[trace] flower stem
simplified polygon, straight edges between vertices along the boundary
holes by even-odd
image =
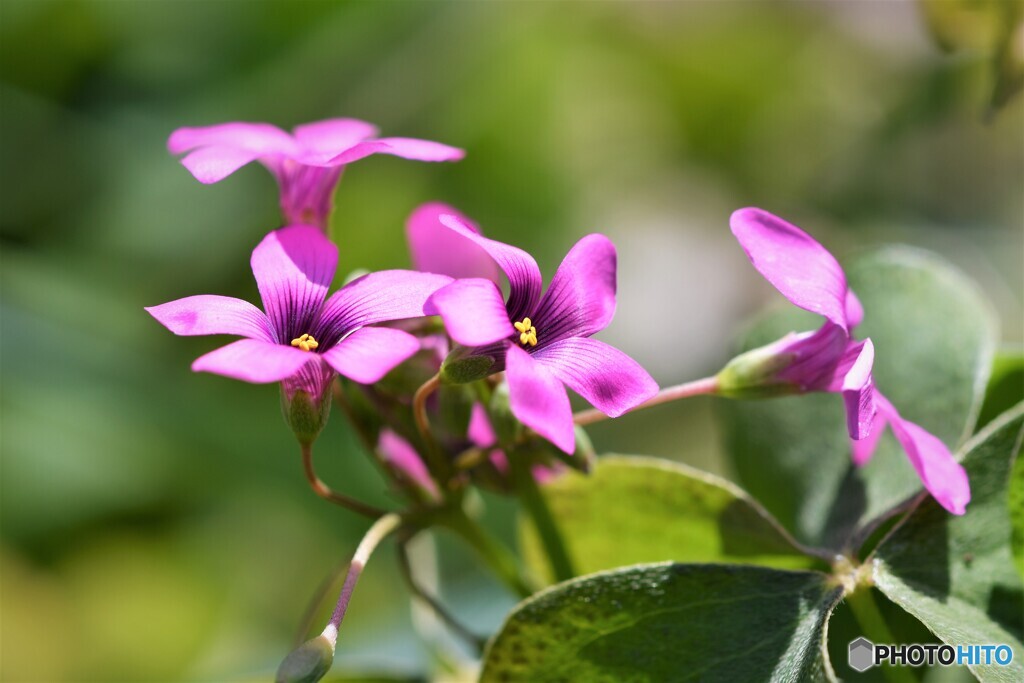
[[[632,412],[669,402],[694,396],[715,394],[718,389],[718,382],[717,377],[713,376],[681,384],[663,389],[655,396],[630,411]],[[576,425],[584,426],[609,419],[607,415],[597,409],[588,409],[574,414],[574,421]]]
[[[375,519],[387,514],[386,510],[380,509],[335,491],[319,478],[314,469],[312,459],[312,444],[301,444],[301,452],[305,476],[311,487],[316,494],[328,501],[347,508],[362,515]]]
[[[431,471],[435,478],[439,478],[442,490],[447,490],[447,483],[451,474],[450,464],[444,456],[432,434],[426,408],[426,400],[440,387],[440,375],[436,374],[417,389],[414,395],[412,405],[415,424],[425,444],[425,448]]]
[[[885,621],[874,599],[871,586],[863,585],[851,592],[846,594],[844,598],[864,634],[868,639],[877,644],[890,644],[896,642]],[[881,667],[884,677],[891,683],[915,683],[916,678],[909,669],[885,664]]]
[[[517,490],[544,547],[555,581],[560,582],[573,578],[576,574],[557,525],[533,475],[529,461],[523,458],[510,457],[510,461]]]
[[[401,526],[402,517],[396,513],[386,513],[375,522],[366,533],[360,542],[353,556],[335,608],[322,634],[329,642],[333,648],[336,644],[339,627],[343,619],[356,584],[370,556],[381,541]]]
[[[415,580],[408,554],[407,539],[398,543],[398,558],[402,577],[413,596],[427,604],[438,618],[446,624],[450,630],[465,641],[479,656],[483,651],[485,640],[475,634],[457,620],[439,601],[424,590]]]
[[[437,523],[455,533],[468,543],[487,564],[498,578],[502,580],[511,591],[523,599],[534,593],[534,589],[525,582],[520,574],[516,557],[461,510],[454,510],[436,519]]]
[[[340,407],[357,435],[365,450],[380,464],[376,446],[373,438],[366,428],[363,422],[357,418],[352,406],[345,394],[340,378],[336,378],[332,384],[332,388],[334,404]]]

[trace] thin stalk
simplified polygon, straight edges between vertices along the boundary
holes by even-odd
[[[301,452],[305,476],[311,487],[316,494],[328,501],[347,508],[362,515],[375,519],[379,518],[387,514],[386,510],[381,509],[334,491],[324,482],[319,478],[314,469],[312,459],[312,446],[308,444],[301,444]]]
[[[340,564],[327,576],[322,580],[309,602],[301,620],[294,641],[294,648],[299,647],[306,639],[307,635],[315,620],[319,609],[331,587],[342,573],[348,571],[349,563],[347,560]]]
[[[338,600],[328,623],[321,635],[330,643],[332,649],[336,646],[338,630],[347,610],[352,595],[357,582],[369,558],[382,540],[401,526],[403,520],[401,516],[396,513],[387,513],[381,517],[372,525],[358,545],[349,565],[349,569],[342,587]]]
[[[457,620],[439,601],[424,590],[415,580],[409,558],[406,541],[402,541],[397,545],[400,571],[407,586],[412,594],[431,608],[437,617],[447,625],[449,629],[468,644],[478,656],[482,653],[486,641],[475,634]]]
[[[523,599],[535,593],[533,588],[525,582],[520,573],[516,557],[503,545],[491,536],[474,521],[467,516],[460,509],[436,518],[437,524],[455,533],[470,545],[498,578],[514,593]]]
[[[509,458],[517,490],[523,503],[540,538],[556,582],[565,581],[577,576],[559,530],[548,506],[542,495],[535,479],[529,462],[522,458],[516,458],[513,453],[513,457]]]
[[[436,374],[417,389],[414,395],[412,405],[415,424],[425,445],[425,449],[431,472],[439,481],[442,489],[447,489],[447,484],[451,475],[450,464],[441,451],[432,433],[426,409],[426,401],[440,386],[440,374]]]
[[[705,378],[663,389],[655,396],[630,411],[633,412],[654,406],[673,401],[700,395],[707,395],[714,394],[718,388],[718,381],[716,376]],[[610,418],[598,409],[588,409],[574,414],[574,421],[576,425],[584,426],[605,420]]]
[[[333,396],[335,405],[339,406],[356,433],[365,449],[374,459],[379,461],[375,442],[366,429],[362,421],[357,419],[339,378],[336,378],[332,385]]]
[[[879,610],[872,594],[872,586],[862,585],[845,596],[845,600],[866,637],[874,643],[895,643],[896,641]],[[881,667],[884,677],[891,683],[916,683],[916,678],[909,668],[897,667],[886,664]]]

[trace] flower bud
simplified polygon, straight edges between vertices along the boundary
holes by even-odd
[[[848,341],[847,333],[840,327],[827,324],[817,331],[786,335],[777,341],[741,354],[730,361],[717,375],[717,394],[725,397],[747,399],[764,398],[822,390],[828,386],[845,352]]]
[[[588,435],[582,426],[576,425],[575,429],[576,447],[574,453],[570,455],[556,448],[552,450],[554,457],[571,468],[583,474],[590,474],[596,460],[596,452]]]
[[[290,393],[286,387],[282,384],[281,399],[281,406],[284,417],[301,445],[311,445],[316,439],[326,423],[330,411],[331,393],[329,389],[323,392],[319,399],[313,397],[307,392],[299,390]]]
[[[282,662],[277,671],[275,683],[314,683],[322,679],[332,666],[334,655],[334,647],[323,634],[304,643],[288,655]]]
[[[723,396],[742,399],[763,398],[799,393],[800,389],[796,384],[782,380],[779,374],[793,363],[793,354],[779,353],[777,343],[746,352],[732,359],[717,375],[717,393]]]
[[[441,501],[441,494],[425,464],[413,446],[396,432],[388,428],[381,430],[377,448],[383,458],[384,465],[392,476],[397,486],[406,491],[417,501],[428,503],[435,503]]]
[[[469,349],[462,347],[457,347],[445,358],[440,370],[440,377],[443,382],[451,384],[463,384],[483,379],[491,374],[491,369],[495,363],[495,359],[487,355],[472,355]]]

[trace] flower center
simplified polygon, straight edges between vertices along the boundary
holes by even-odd
[[[304,334],[299,337],[292,340],[290,345],[292,346],[308,352],[317,348],[319,344],[310,334]]]
[[[524,346],[528,345],[532,347],[536,346],[538,342],[537,331],[530,318],[526,316],[523,321],[514,323],[515,329],[520,332],[519,339],[520,343]]]

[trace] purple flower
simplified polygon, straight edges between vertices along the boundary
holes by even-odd
[[[388,467],[402,485],[415,491],[420,499],[431,502],[435,502],[441,500],[441,494],[422,459],[413,446],[396,432],[388,428],[384,428],[380,431],[377,448]]]
[[[399,270],[375,272],[356,279],[327,298],[327,289],[334,276],[338,254],[337,247],[312,226],[290,226],[269,233],[253,251],[251,265],[266,313],[237,298],[209,295],[193,296],[145,309],[177,335],[233,334],[244,337],[196,359],[191,368],[255,383],[282,382],[288,400],[301,390],[317,401],[324,395],[335,372],[361,383],[374,383],[420,348],[419,340],[404,331],[385,327],[370,327],[373,323],[422,316],[428,296],[452,280],[446,276]]]
[[[468,428],[467,436],[474,446],[488,451],[487,457],[498,472],[505,477],[509,475],[509,465],[508,458],[504,450],[498,448],[498,439],[483,404],[477,402],[472,406]],[[541,464],[532,465],[531,472],[537,482],[542,484],[552,480],[567,468],[561,462],[554,462],[549,465]]]
[[[483,248],[440,223],[440,217],[444,215],[454,216],[468,229],[480,235],[479,227],[453,207],[439,202],[430,202],[417,207],[406,222],[406,234],[413,265],[416,270],[447,275],[453,278],[481,278],[499,282],[499,271],[495,262]]]
[[[345,165],[370,155],[380,153],[421,161],[457,161],[465,156],[462,150],[435,142],[408,138],[375,138],[376,126],[354,119],[330,119],[297,126],[291,135],[271,124],[238,122],[195,128],[186,127],[175,130],[168,139],[168,150],[175,155],[187,153],[181,161],[197,180],[207,184],[217,182],[252,161],[259,161],[275,176],[280,187],[280,204],[287,223],[311,224],[325,230],[332,205],[332,196]]]
[[[656,394],[658,385],[640,365],[619,350],[589,337],[607,326],[615,313],[616,257],[614,246],[605,236],[594,234],[584,237],[568,253],[542,297],[542,277],[534,259],[520,249],[484,237],[453,214],[441,214],[438,222],[482,249],[506,275],[510,286],[507,302],[495,280],[478,277],[459,279],[439,290],[429,300],[442,317],[453,341],[472,349],[472,354],[491,357],[490,373],[506,370],[511,411],[519,420],[569,454],[575,450],[574,423],[565,384],[611,417],[618,416]]]
[[[891,403],[874,387],[871,371],[875,351],[870,340],[856,341],[851,333],[863,318],[863,309],[848,285],[842,267],[825,248],[800,229],[761,209],[747,208],[734,212],[729,225],[755,268],[790,301],[801,308],[821,315],[827,320],[818,331],[790,335],[770,345],[744,354],[730,363],[720,375],[722,394],[742,395],[745,389],[777,389],[777,393],[817,391],[842,393],[846,407],[848,432],[853,440],[853,461],[860,466],[870,459],[886,424],[890,425],[927,491],[948,511],[962,515],[971,497],[966,473],[940,439],[901,417]]]

